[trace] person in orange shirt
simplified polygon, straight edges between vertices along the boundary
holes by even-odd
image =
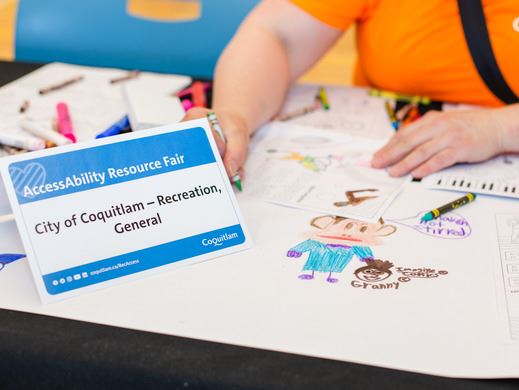
[[[399,92],[404,94],[428,96],[436,100],[483,105],[486,109],[443,113],[432,112],[398,131],[373,157],[372,167],[387,168],[392,176],[401,176],[409,173],[419,178],[459,162],[479,162],[505,152],[519,152],[519,104],[506,105],[491,91],[478,71],[468,46],[456,1],[434,0],[423,2],[406,0],[264,0],[251,12],[219,59],[215,74],[213,107],[218,115],[228,140],[224,155],[224,162],[230,176],[240,171],[245,159],[250,135],[259,127],[271,119],[281,108],[289,87],[327,51],[346,29],[355,23],[358,29],[357,40],[359,58],[355,73],[355,84]],[[494,57],[512,99],[519,95],[519,2],[515,0],[481,0]],[[188,112],[186,119],[205,116],[206,110],[198,108]]]

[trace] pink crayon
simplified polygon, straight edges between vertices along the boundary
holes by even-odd
[[[58,121],[58,129],[61,134],[65,137],[69,139],[74,143],[78,142],[74,134],[72,123],[69,112],[68,107],[65,103],[58,103],[56,107],[57,111]]]

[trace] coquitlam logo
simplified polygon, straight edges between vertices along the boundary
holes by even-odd
[[[224,233],[222,235],[208,239],[203,239],[202,241],[202,245],[207,246],[211,245],[214,246],[221,246],[223,243],[225,241],[237,238],[239,234],[235,233],[230,234]]]
[[[46,178],[47,174],[45,168],[41,164],[37,163],[29,163],[22,169],[16,166],[12,166],[9,168],[9,172],[16,194],[23,197],[32,198],[36,195],[32,194],[25,194],[23,190],[27,187],[32,187],[44,185]]]

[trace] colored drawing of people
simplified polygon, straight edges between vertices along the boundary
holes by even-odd
[[[335,283],[339,281],[333,274],[341,273],[355,255],[361,261],[373,260],[374,256],[371,247],[382,243],[381,237],[389,236],[397,230],[396,226],[385,224],[381,218],[377,223],[366,223],[351,219],[337,216],[322,216],[313,219],[309,224],[317,230],[312,233],[309,239],[300,243],[293,247],[286,253],[289,258],[299,258],[305,253],[309,253],[303,268],[303,273],[298,277],[303,280],[313,280],[316,272],[327,273],[326,282]]]

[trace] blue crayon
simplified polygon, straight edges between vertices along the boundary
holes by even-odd
[[[127,115],[121,119],[108,128],[108,129],[101,133],[96,136],[96,139],[103,138],[120,134],[121,133],[126,129],[130,127],[130,123]]]

